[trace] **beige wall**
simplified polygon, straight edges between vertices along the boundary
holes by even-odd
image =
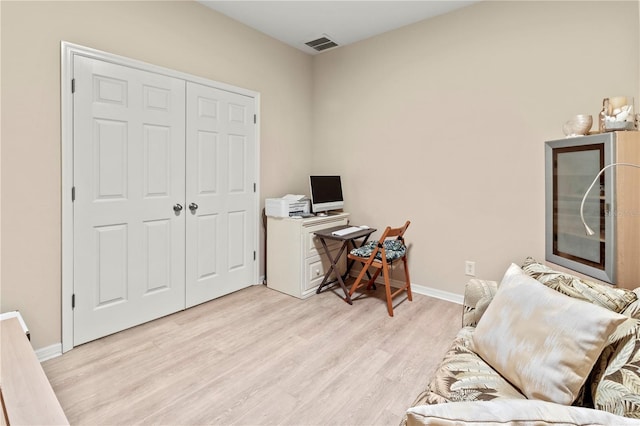
[[[60,41],[64,40],[261,92],[261,171],[262,197],[282,195],[306,180],[310,163],[312,70],[311,57],[191,1],[179,2],[12,2],[3,0],[0,4],[1,18],[2,197],[1,311],[20,309],[31,330],[34,348],[41,348],[61,341],[61,224],[60,55]]]
[[[343,174],[347,207],[356,222],[380,227],[410,218],[412,282],[460,294],[467,279],[463,274],[464,260],[477,261],[477,276],[498,279],[510,261],[521,262],[526,254],[544,258],[544,183],[543,140],[562,137],[561,124],[575,113],[597,114],[603,96],[638,93],[638,2],[482,2],[474,6],[368,40],[311,57],[192,2],[12,2],[0,1],[1,34],[2,194],[0,310],[21,309],[31,329],[36,349],[60,342],[60,60],[60,40],[64,40],[261,92],[261,198],[306,191],[309,172]],[[375,166],[385,167],[386,175],[377,179],[371,172]]]
[[[314,173],[341,173],[347,206],[355,222],[379,228],[409,219],[413,222],[406,236],[412,243],[410,254],[412,283],[461,294],[468,278],[464,274],[464,260],[476,261],[477,277],[499,280],[510,262],[521,263],[527,254],[544,261],[544,141],[563,137],[562,124],[576,113],[598,114],[603,97],[626,94],[638,96],[639,70],[638,2],[520,2],[484,1],[470,7],[314,57]]]

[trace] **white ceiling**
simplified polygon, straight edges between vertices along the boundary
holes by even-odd
[[[451,0],[438,1],[434,0],[392,1],[375,0],[371,1],[362,0],[344,1],[276,1],[264,0],[252,1],[238,0],[232,1],[196,0],[200,3],[225,15],[281,41],[310,54],[320,53],[304,44],[326,35],[340,46],[349,44],[413,23],[449,12],[475,3],[480,0],[465,1]]]

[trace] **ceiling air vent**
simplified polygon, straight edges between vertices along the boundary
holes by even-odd
[[[338,46],[338,44],[328,38],[329,37],[324,36],[319,38],[305,43],[308,46],[316,50],[317,51],[321,51],[334,47]]]

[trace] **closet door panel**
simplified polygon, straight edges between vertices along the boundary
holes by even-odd
[[[186,201],[190,208],[187,217],[186,282],[188,307],[204,302],[254,284],[256,262],[254,258],[256,225],[255,160],[256,151],[254,115],[254,98],[194,83],[187,83],[187,140]]]
[[[184,262],[185,212],[174,212],[173,205],[185,203],[185,81],[108,62],[77,55],[74,59],[74,182],[76,198],[73,204],[74,224],[74,346],[183,309],[185,301]]]

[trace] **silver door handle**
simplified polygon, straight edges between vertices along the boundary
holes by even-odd
[[[192,213],[196,211],[198,209],[198,205],[195,203],[190,203],[189,208],[190,209]]]
[[[183,206],[180,204],[175,204],[173,207],[174,212],[178,213],[183,210]]]

